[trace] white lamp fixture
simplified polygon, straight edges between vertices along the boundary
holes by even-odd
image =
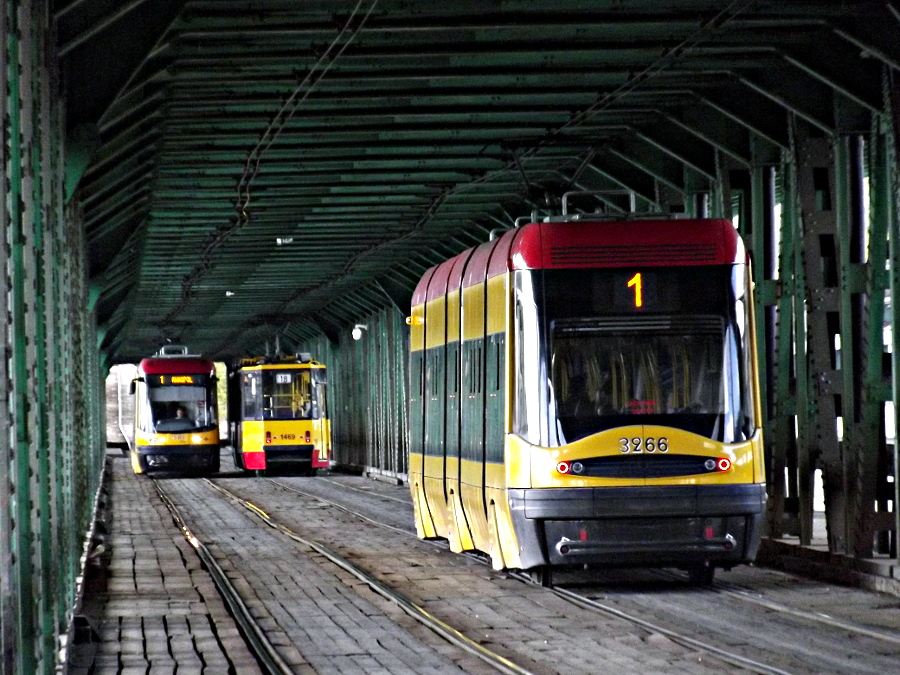
[[[363,331],[368,329],[366,324],[356,324],[352,330],[351,335],[354,340],[360,340],[363,334]]]

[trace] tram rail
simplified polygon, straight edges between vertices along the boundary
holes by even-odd
[[[900,646],[900,636],[877,631],[845,620],[838,619],[819,613],[800,610],[769,600],[751,595],[749,591],[741,589],[726,582],[715,582],[711,588],[701,590],[708,592],[724,594],[736,599],[763,607],[771,611],[793,616],[845,631],[872,638]]]
[[[593,599],[573,590],[556,586],[546,589],[569,602],[582,608],[608,615],[664,636],[680,645],[708,653],[730,664],[752,672],[767,675],[788,675],[790,671],[757,661],[648,621],[630,613]],[[767,599],[754,597],[747,591],[726,582],[717,580],[709,587],[696,587],[691,590],[697,593],[717,593],[762,607],[771,612],[794,617],[810,622],[895,645],[900,645],[900,636],[891,634],[820,613],[793,608]],[[382,522],[345,505],[278,480],[267,479],[280,488],[314,499],[382,528],[418,539],[412,528],[404,529]],[[390,496],[360,490],[337,481],[327,481],[341,488],[365,493],[376,498],[410,503]],[[508,576],[526,584],[541,585],[524,572],[510,572]],[[655,575],[680,581],[684,578],[672,572],[656,569]],[[483,555],[473,554],[463,554],[470,559],[489,566],[491,561]],[[445,540],[425,540],[424,543],[450,550]]]
[[[290,675],[295,672],[281,657],[272,643],[268,639],[265,631],[256,620],[225,572],[205,545],[191,530],[184,517],[157,480],[152,479],[158,495],[171,514],[174,521],[202,561],[235,620],[248,647],[262,667],[271,675]]]
[[[320,543],[303,537],[276,520],[262,509],[212,480],[205,479],[208,485],[254,514],[268,526],[291,539],[311,548],[344,570],[362,581],[382,597],[396,604],[410,616],[452,644],[475,656],[506,675],[532,675],[531,671],[527,670],[469,638],[446,623],[437,618],[402,594],[397,592],[342,556]],[[358,513],[354,514],[378,526],[377,522]],[[272,483],[285,487],[284,485],[270,479]]]

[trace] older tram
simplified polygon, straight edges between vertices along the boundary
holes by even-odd
[[[711,583],[715,570],[751,561],[757,552],[766,497],[749,259],[734,226],[727,220],[631,220],[620,222],[548,222],[528,224],[427,270],[412,298],[409,374],[410,482],[419,537],[447,537],[453,551],[476,549],[489,554],[495,568],[523,568],[548,585],[552,568],[570,566],[668,566],[686,569],[695,583]]]
[[[130,456],[134,472],[140,474],[152,471],[167,471],[213,473],[219,470],[219,433],[217,417],[215,366],[213,362],[188,353],[187,347],[170,345],[162,348],[159,353],[140,362],[131,390],[135,397],[134,441],[131,446]]]
[[[229,379],[229,416],[235,466],[240,469],[261,471],[281,467],[314,476],[318,469],[329,467],[331,449],[330,422],[327,412],[326,367],[312,359],[310,354],[302,354],[259,357],[242,360]]]

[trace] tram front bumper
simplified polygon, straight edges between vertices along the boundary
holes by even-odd
[[[165,446],[137,446],[137,453],[142,466],[147,470],[173,471],[178,470],[203,469],[207,467],[212,459],[219,453],[219,445],[169,445]]]
[[[596,488],[549,488],[508,490],[515,529],[524,548],[536,553],[523,556],[523,566],[590,564],[609,566],[673,566],[702,562],[726,566],[752,561],[758,548],[766,500],[765,486],[761,484],[731,484],[725,485],[653,486]]]

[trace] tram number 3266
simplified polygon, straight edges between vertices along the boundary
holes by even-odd
[[[669,451],[668,439],[664,437],[657,438],[649,437],[645,438],[637,437],[632,438],[619,438],[619,451],[624,454],[631,453],[639,454],[646,453],[665,453]]]

